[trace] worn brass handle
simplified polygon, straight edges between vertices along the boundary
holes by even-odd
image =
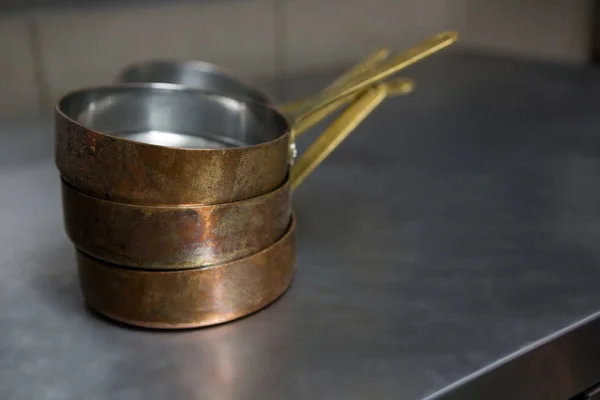
[[[387,86],[380,84],[362,94],[348,106],[346,110],[325,130],[295,163],[292,167],[290,173],[290,177],[293,190],[331,153],[371,112],[376,107],[383,101],[387,93]]]
[[[382,48],[376,50],[368,56],[365,60],[358,64],[354,66],[344,74],[338,78],[332,83],[327,87],[329,88],[343,85],[349,82],[353,78],[361,73],[365,72],[389,57],[390,53],[390,50],[386,48]]]
[[[358,97],[361,94],[352,93],[312,113],[305,118],[298,121],[294,126],[294,136],[297,137],[301,135],[341,107],[349,103]],[[387,97],[401,95],[411,93],[414,89],[414,81],[408,78],[396,78],[398,79],[393,79],[382,84],[386,86]]]
[[[376,50],[368,56],[365,60],[354,66],[349,70],[326,87],[329,88],[342,85],[346,83],[355,76],[371,68],[387,58],[390,53],[389,49],[382,48]],[[301,99],[289,103],[283,104],[278,106],[279,110],[285,114],[290,115],[296,111],[311,99]]]
[[[456,32],[450,31],[439,34],[420,43],[407,50],[351,78],[347,83],[327,89],[310,99],[288,116],[292,121],[297,122],[307,117],[312,113],[334,102],[339,99],[356,92],[382,80],[389,76],[438,51],[450,45],[456,41],[458,36]]]

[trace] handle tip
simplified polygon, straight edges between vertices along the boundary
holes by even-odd
[[[385,83],[387,87],[388,96],[404,95],[412,92],[415,88],[416,84],[412,79],[408,78],[399,78]]]
[[[457,41],[459,37],[459,35],[457,31],[446,31],[436,35],[437,39],[451,43],[453,43]]]

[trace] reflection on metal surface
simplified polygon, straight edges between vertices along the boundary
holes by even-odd
[[[151,130],[142,132],[129,133],[121,135],[123,138],[137,142],[176,148],[214,149],[236,147],[241,147],[245,144],[231,140],[223,140],[216,136],[213,138],[203,135],[190,135],[173,132]]]
[[[276,310],[269,308],[250,318],[208,329],[182,332],[172,335],[164,333],[145,344],[149,346],[164,346],[165,341],[169,341],[169,351],[163,355],[164,362],[168,367],[161,379],[171,387],[177,387],[178,399],[212,399],[235,400],[249,397],[260,397],[265,384],[269,383],[269,391],[277,393],[277,398],[289,398],[278,390],[286,381],[295,382],[298,377],[288,377],[286,373],[293,364],[285,354],[294,348],[286,340],[294,329],[294,316],[285,317],[277,321],[270,321],[268,315]],[[293,396],[298,391],[302,392],[302,387],[289,389],[289,394]]]

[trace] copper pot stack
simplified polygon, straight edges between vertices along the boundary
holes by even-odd
[[[199,327],[226,322],[257,311],[277,299],[290,286],[295,268],[295,222],[291,207],[291,192],[389,93],[409,93],[412,87],[407,79],[396,85],[378,83],[385,74],[366,82],[372,74],[354,70],[339,84],[310,99],[295,104],[293,116],[281,112],[262,91],[240,80],[230,73],[211,64],[195,62],[154,61],[129,67],[120,74],[115,85],[83,89],[69,93],[58,102],[56,109],[56,163],[61,175],[65,228],[77,251],[77,264],[82,292],[88,306],[109,318],[137,326],[168,329]],[[344,104],[349,104],[341,114],[300,157],[296,158],[293,136],[298,126],[308,127]]]

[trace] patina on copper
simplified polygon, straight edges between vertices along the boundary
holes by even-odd
[[[293,218],[287,233],[272,246],[256,254],[228,263],[204,268],[173,271],[149,271],[123,268],[90,257],[77,251],[78,270],[81,286],[86,303],[93,309],[108,317],[125,323],[144,327],[170,329],[201,327],[230,321],[254,312],[276,300],[290,286],[295,266],[295,223]]]
[[[62,181],[63,213],[67,234],[78,249],[101,260],[134,268],[155,269],[179,269],[218,264],[241,258],[260,251],[276,242],[287,230],[291,216],[291,204],[290,180],[275,190],[262,196],[236,202],[213,205],[161,206],[140,206],[108,201],[89,196]]]
[[[245,98],[234,98],[196,90],[156,85],[132,85],[91,88],[69,93],[59,101],[55,113],[56,135],[56,164],[64,179],[85,193],[102,199],[140,205],[215,204],[241,200],[263,195],[283,184],[288,170],[291,128],[284,116],[267,104]],[[127,135],[153,131],[186,135],[199,138],[205,135],[232,141],[232,145],[219,148],[170,147],[126,139]]]

